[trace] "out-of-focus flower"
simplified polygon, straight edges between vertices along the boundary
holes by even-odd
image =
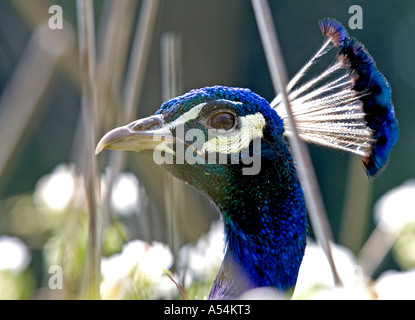
[[[185,272],[187,281],[209,281],[216,276],[224,257],[224,239],[223,224],[220,220],[213,222],[208,233],[199,239],[195,246],[189,244],[184,246],[179,250],[178,257],[178,267],[181,272]]]
[[[112,210],[116,213],[122,216],[127,217],[133,214],[140,214],[143,209],[147,206],[148,200],[145,189],[140,183],[135,174],[131,172],[124,172],[119,174],[114,178],[109,203]],[[104,200],[108,195],[108,186],[110,179],[111,169],[107,168],[101,178],[101,196]]]
[[[368,275],[372,275],[392,246],[397,262],[404,268],[410,268],[414,267],[415,255],[415,248],[413,244],[415,225],[415,179],[410,179],[401,185],[385,193],[376,203],[374,209],[374,216],[377,226],[359,253],[360,259],[359,263],[364,267],[365,271]]]
[[[30,252],[24,243],[20,239],[13,237],[6,236],[2,236],[0,239],[0,270],[9,270],[15,272],[20,272],[24,270],[27,266],[31,260],[31,256]]]
[[[329,263],[321,247],[308,239],[308,243],[305,252],[304,258],[300,268],[297,282],[293,297],[295,299],[308,298],[321,290],[334,289],[335,287],[334,281]],[[356,264],[353,254],[346,248],[336,244],[332,244],[331,248],[334,261],[339,275],[342,281],[345,286],[354,287],[362,280],[360,269]]]
[[[123,246],[121,253],[113,255],[107,258],[103,258],[101,266],[103,280],[101,284],[101,294],[103,299],[153,299],[168,298],[172,296],[177,290],[173,282],[163,273],[173,265],[173,256],[167,245],[157,242],[150,243],[139,240],[135,240]]]
[[[74,168],[65,164],[61,164],[54,169],[53,172],[42,177],[37,183],[34,194],[34,203],[43,210],[50,212],[64,212],[74,199],[75,193],[81,179],[75,172]]]
[[[128,215],[139,211],[140,202],[144,200],[145,195],[144,189],[140,185],[136,175],[130,172],[126,172],[118,175],[115,179],[111,195],[111,205],[114,210],[118,213],[122,215]]]
[[[388,233],[396,234],[402,231],[405,226],[409,223],[415,223],[415,179],[411,179],[384,194],[377,202],[374,209],[374,215],[379,228]]]
[[[0,300],[6,300],[27,299],[33,290],[34,286],[33,275],[26,270],[31,259],[31,253],[24,243],[19,239],[15,237],[5,236],[0,236]]]
[[[374,289],[377,295],[378,299],[393,300],[391,299],[404,300],[415,300],[415,269],[408,271],[404,272],[392,271],[387,271],[380,275],[375,284]]]

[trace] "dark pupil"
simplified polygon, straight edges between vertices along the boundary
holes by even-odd
[[[209,124],[209,125],[215,129],[222,129],[227,130],[231,129],[234,125],[235,123],[235,119],[233,114],[227,113],[220,113],[215,115],[210,119]]]

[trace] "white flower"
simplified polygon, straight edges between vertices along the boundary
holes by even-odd
[[[411,179],[399,186],[389,191],[378,200],[374,209],[374,215],[379,227],[385,232],[395,234],[400,232],[407,223],[415,222],[415,179]]]
[[[202,236],[194,246],[189,244],[184,246],[179,250],[178,259],[179,270],[183,272],[188,271],[185,278],[191,281],[194,279],[201,281],[208,281],[217,274],[224,257],[224,239],[223,224],[220,220],[213,222],[208,233],[203,238]],[[190,279],[186,276],[190,274]]]
[[[64,164],[63,164],[56,167],[51,174],[44,175],[38,182],[34,194],[34,202],[39,206],[45,209],[56,212],[62,212],[66,210],[73,199],[77,185],[77,176],[74,169]]]
[[[299,272],[294,294],[293,298],[300,298],[308,293],[314,287],[334,288],[334,281],[329,263],[325,254],[321,247],[308,239],[308,243],[306,248],[305,253]],[[360,281],[361,271],[357,264],[353,255],[347,248],[332,243],[331,246],[332,255],[339,275],[344,285],[355,286]]]
[[[169,290],[175,289],[174,285],[168,278],[164,276],[164,271],[170,268],[173,263],[173,256],[167,245],[157,242],[150,243],[139,240],[135,240],[124,245],[120,254],[115,254],[107,258],[102,259],[101,267],[103,279],[101,286],[101,293],[104,299],[122,299],[129,295],[133,296],[137,294],[134,291],[140,290],[138,296],[153,299],[163,297],[170,294]]]
[[[122,173],[117,176],[114,182],[111,197],[111,205],[115,211],[123,215],[128,215],[138,210],[140,202],[140,196],[143,192],[140,188],[138,180],[134,173],[129,172],[125,172],[127,173]]]
[[[29,249],[26,246],[20,239],[13,237],[6,236],[2,236],[0,239],[0,270],[10,270],[15,272],[19,272],[24,270],[30,262],[31,256]]]
[[[408,271],[404,272],[392,271],[387,271],[381,274],[374,285],[374,289],[379,299],[392,300],[390,299],[405,300],[415,300],[415,269]]]
[[[167,245],[158,242],[154,242],[150,245],[147,244],[144,252],[142,253],[140,267],[143,272],[150,277],[159,277],[163,275],[165,271],[171,267],[173,263],[173,256],[171,251]],[[130,244],[125,250],[126,255],[129,251],[131,255],[134,254],[134,247]]]
[[[111,209],[122,216],[128,216],[134,214],[139,214],[147,204],[148,200],[146,195],[145,188],[140,183],[135,174],[131,172],[124,172],[117,175],[114,179],[112,186],[110,201]],[[112,168],[107,168],[101,178],[101,198],[104,199],[107,197],[108,189],[108,185],[110,181],[111,172]]]

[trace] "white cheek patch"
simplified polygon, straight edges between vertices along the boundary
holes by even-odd
[[[249,146],[250,142],[257,138],[263,138],[263,130],[265,126],[265,119],[262,114],[258,112],[258,113],[252,115],[248,115],[240,118],[241,125],[238,131],[233,134],[223,135],[217,135],[205,142],[202,148],[201,152],[214,152],[228,154],[234,153],[238,153]]]

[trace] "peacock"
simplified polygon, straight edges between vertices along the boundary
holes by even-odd
[[[306,245],[307,223],[307,212],[304,196],[286,137],[291,133],[282,99],[279,95],[270,103],[250,89],[220,86],[216,85],[194,90],[165,102],[154,115],[112,130],[103,136],[96,148],[97,155],[104,149],[129,150],[147,154],[172,174],[191,185],[211,199],[223,218],[225,237],[225,254],[208,299],[233,299],[250,289],[261,287],[273,287],[283,292],[293,292]],[[391,89],[386,79],[378,70],[373,59],[362,44],[349,36],[345,28],[336,20],[327,18],[320,21],[320,28],[326,40],[321,48],[292,79],[288,84],[287,90],[299,136],[306,141],[354,153],[361,156],[364,169],[369,177],[375,176],[386,167],[392,147],[396,144],[399,130],[391,98]],[[333,48],[337,50],[336,59],[326,69],[310,80],[304,81],[306,73],[319,59]]]

